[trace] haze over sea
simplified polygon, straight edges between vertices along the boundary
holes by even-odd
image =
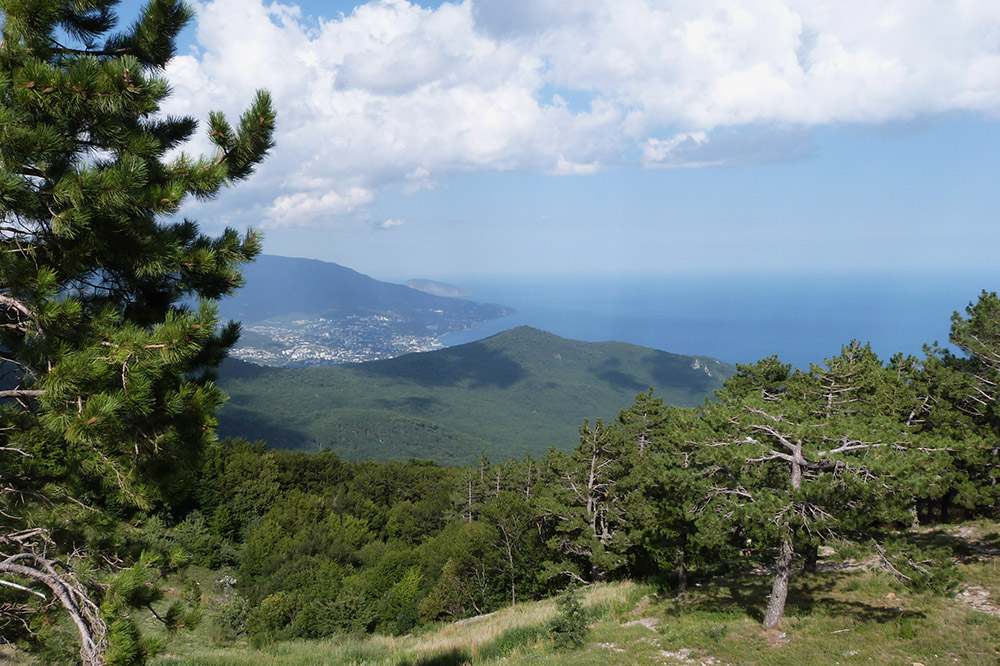
[[[937,341],[946,345],[953,311],[961,311],[984,290],[995,291],[1000,283],[1000,273],[934,274],[915,271],[911,273],[778,274],[626,276],[613,277],[565,276],[555,277],[449,278],[451,282],[475,292],[471,299],[514,307],[516,314],[441,339],[449,346],[477,340],[515,326],[530,325],[565,337],[588,341],[618,340],[676,353],[711,356],[732,363],[747,363],[775,354],[783,361],[804,368],[838,354],[843,345],[854,339],[869,343],[884,362],[897,352],[922,356],[923,345]]]

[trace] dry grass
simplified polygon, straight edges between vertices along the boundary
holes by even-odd
[[[424,634],[414,639],[409,647],[409,651],[419,655],[450,653],[464,653],[476,658],[483,647],[491,644],[510,630],[527,626],[540,626],[546,624],[555,616],[556,608],[554,600],[546,600],[539,602],[523,603],[489,614],[459,621],[445,626],[431,634]]]
[[[524,603],[485,615],[459,621],[445,626],[431,634],[422,634],[407,646],[407,651],[419,655],[450,654],[466,654],[475,659],[485,647],[491,645],[509,631],[524,627],[543,627],[553,619],[557,611],[554,598],[543,601]],[[583,605],[592,615],[604,616],[610,613],[622,614],[634,607],[636,602],[651,588],[629,581],[619,583],[588,586],[583,592]]]
[[[34,663],[29,657],[22,652],[17,651],[12,647],[0,644],[0,666],[27,666]]]
[[[507,666],[621,666],[637,664],[744,666],[826,666],[830,664],[902,664],[1000,666],[1000,617],[970,603],[963,590],[982,590],[988,603],[1000,606],[1000,559],[993,554],[1000,543],[1000,529],[994,524],[951,527],[940,538],[962,538],[969,548],[959,559],[959,573],[965,585],[955,597],[945,597],[909,592],[878,573],[859,569],[793,575],[785,620],[778,631],[763,631],[759,623],[770,582],[764,575],[739,574],[703,581],[679,601],[649,585],[628,582],[590,586],[583,590],[583,600],[592,621],[587,645],[573,652],[557,652],[543,630],[556,613],[555,600],[519,604],[494,613],[445,625],[425,628],[414,636],[394,637],[341,638],[322,641],[291,641],[261,651],[242,646],[212,648],[202,630],[176,636],[168,654],[154,660],[154,666],[333,666],[338,665],[391,666],[459,666],[465,664],[503,664]],[[0,664],[27,665],[30,661],[8,662],[0,650]]]

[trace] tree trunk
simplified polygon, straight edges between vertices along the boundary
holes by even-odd
[[[686,552],[684,547],[681,547],[678,552],[677,565],[678,567],[677,596],[680,597],[686,593],[687,585]]]
[[[938,507],[939,511],[938,523],[948,523],[952,505],[955,494],[952,490],[941,496]]]
[[[803,554],[804,560],[804,569],[809,572],[816,572],[818,567],[818,545],[809,545]]]
[[[511,598],[511,604],[512,606],[516,604],[516,589],[515,585],[516,569],[513,557],[513,545],[509,536],[505,530],[504,532],[504,536],[510,574]]]
[[[769,629],[773,628],[782,620],[787,596],[793,553],[793,547],[791,537],[787,535],[782,541],[778,560],[776,564],[777,568],[763,623],[764,628]]]

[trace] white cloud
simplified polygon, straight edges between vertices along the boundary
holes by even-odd
[[[403,0],[375,0],[346,16],[310,22],[296,6],[252,0],[212,0],[197,5],[199,51],[176,59],[166,72],[176,91],[163,111],[204,117],[216,107],[236,117],[258,86],[272,90],[279,115],[277,147],[255,178],[254,205],[268,214],[265,226],[323,224],[334,218],[359,214],[389,184],[408,194],[431,187],[444,174],[481,170],[528,170],[558,174],[584,174],[640,156],[645,166],[699,166],[794,158],[810,151],[809,128],[834,123],[884,123],[962,111],[996,116],[1000,108],[1000,4],[994,0],[890,0],[878,3],[856,0],[579,0],[570,7],[555,0],[472,0],[426,9]],[[559,90],[582,92],[590,104],[575,109],[563,104]],[[227,207],[237,209],[246,198],[223,197]],[[190,149],[209,150],[203,138]]]
[[[700,131],[691,133],[679,133],[668,139],[648,138],[642,148],[644,163],[650,166],[670,164],[683,165],[686,161],[677,159],[676,155],[686,148],[696,150],[707,142],[708,138],[706,133]]]
[[[326,222],[339,216],[353,212],[363,205],[374,201],[374,192],[358,187],[352,187],[344,193],[329,191],[322,194],[316,194],[308,192],[297,192],[293,194],[279,196],[266,211],[273,226],[301,226],[316,222]]]
[[[406,223],[402,220],[394,219],[388,219],[374,225],[375,230],[388,230],[397,227],[401,226]]]

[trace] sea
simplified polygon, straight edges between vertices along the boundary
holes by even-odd
[[[852,339],[867,343],[885,362],[897,352],[922,357],[924,346],[936,342],[947,347],[952,314],[977,300],[982,291],[1000,291],[1000,270],[963,273],[881,271],[829,273],[703,274],[591,276],[453,276],[448,281],[473,292],[472,300],[495,303],[516,309],[514,314],[440,339],[447,346],[479,340],[515,326],[528,325],[565,337],[585,341],[622,341],[675,353],[713,357],[731,363],[749,363],[774,355],[784,362],[803,369],[837,355]]]

